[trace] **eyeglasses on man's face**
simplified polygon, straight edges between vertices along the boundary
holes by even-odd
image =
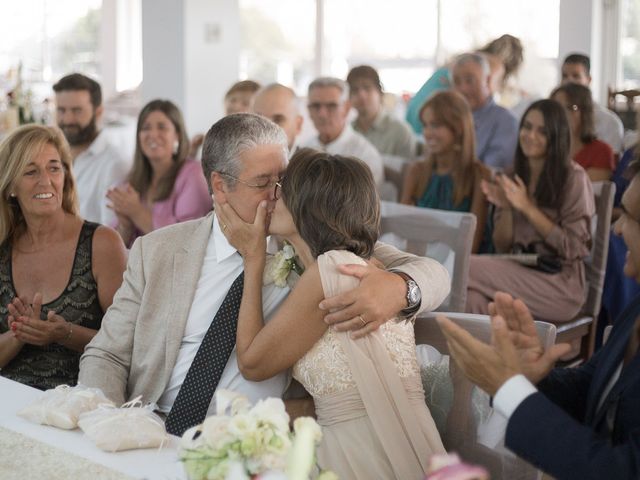
[[[281,184],[283,177],[280,177],[274,180],[274,179],[265,178],[264,180],[253,182],[248,182],[241,179],[233,175],[222,172],[217,172],[223,176],[232,179],[238,182],[251,188],[263,191],[274,189],[274,198],[277,199],[279,198],[280,192],[282,186]]]
[[[330,102],[325,103],[319,102],[313,102],[308,104],[309,110],[313,112],[318,112],[323,108],[327,109],[328,112],[333,113],[337,111],[340,106],[340,103]]]

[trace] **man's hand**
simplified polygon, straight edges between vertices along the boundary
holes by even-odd
[[[497,292],[493,302],[489,304],[489,312],[492,318],[499,316],[506,321],[510,334],[511,339],[518,353],[522,373],[535,385],[550,372],[557,360],[570,351],[570,344],[556,344],[545,350],[539,339],[533,317],[525,304],[520,300],[514,300],[512,296],[503,292]]]
[[[324,300],[318,305],[321,309],[333,312],[325,316],[325,322],[330,325],[335,325],[336,331],[352,331],[352,338],[360,338],[376,330],[384,323],[398,314],[402,309],[406,308],[406,284],[403,278],[397,274],[378,268],[371,263],[365,266],[352,264],[339,266],[339,271],[344,274],[355,276],[360,279],[360,284],[352,290]]]
[[[521,373],[519,362],[518,353],[510,337],[506,322],[499,316],[491,317],[492,331],[492,345],[488,345],[476,339],[468,332],[444,316],[438,316],[437,321],[446,339],[452,357],[468,378],[491,396],[495,395],[498,389],[510,378]]]

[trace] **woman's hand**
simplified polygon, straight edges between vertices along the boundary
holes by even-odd
[[[218,218],[221,230],[231,245],[235,247],[243,258],[245,263],[255,260],[264,264],[264,260],[266,255],[266,235],[267,201],[262,201],[258,206],[253,223],[248,223],[239,217],[231,205],[214,201],[214,211]]]
[[[31,306],[25,299],[15,298],[8,306],[9,312],[13,319],[10,325],[11,330],[14,332],[15,338],[24,343],[40,346],[45,346],[65,339],[71,331],[71,326],[59,315],[52,311],[48,311],[47,320],[40,320],[42,297],[41,293],[36,293]]]
[[[494,205],[499,208],[509,208],[510,205],[504,192],[501,184],[497,183],[500,176],[496,176],[496,183],[493,183],[486,180],[481,180],[481,188],[488,201]]]
[[[527,187],[519,176],[515,175],[515,180],[512,180],[505,175],[500,175],[497,179],[506,198],[510,205],[517,210],[523,212],[531,207],[533,203],[527,191]]]
[[[146,208],[141,199],[140,194],[128,183],[121,187],[116,187],[109,189],[106,196],[111,202],[110,208],[112,208],[118,217],[119,221],[123,217],[130,219],[129,223],[139,214],[140,210]]]

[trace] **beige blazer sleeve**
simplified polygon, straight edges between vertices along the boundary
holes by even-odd
[[[115,295],[113,303],[104,316],[99,332],[86,347],[80,361],[79,383],[86,386],[100,388],[105,394],[109,398],[119,405],[126,401],[127,393],[127,386],[131,363],[136,322],[141,303],[141,296],[144,289],[145,279],[142,264],[142,240],[137,239],[131,249],[122,285]]]
[[[390,245],[377,241],[374,251],[374,257],[384,264],[387,269],[400,271],[411,277],[419,286],[422,296],[422,301],[418,313],[434,310],[442,303],[450,292],[451,286],[449,275],[445,267],[435,260],[430,258],[420,257],[401,251]]]

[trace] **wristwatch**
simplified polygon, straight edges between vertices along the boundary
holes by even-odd
[[[404,281],[406,281],[407,289],[406,300],[407,298],[407,309],[412,309],[416,307],[420,304],[421,300],[421,292],[419,287],[416,282],[412,279],[408,279]]]
[[[405,281],[407,289],[406,296],[407,303],[407,307],[402,311],[405,313],[413,313],[419,306],[421,302],[421,291],[417,283],[410,277],[406,274],[398,271],[393,272],[397,274],[402,277]]]

